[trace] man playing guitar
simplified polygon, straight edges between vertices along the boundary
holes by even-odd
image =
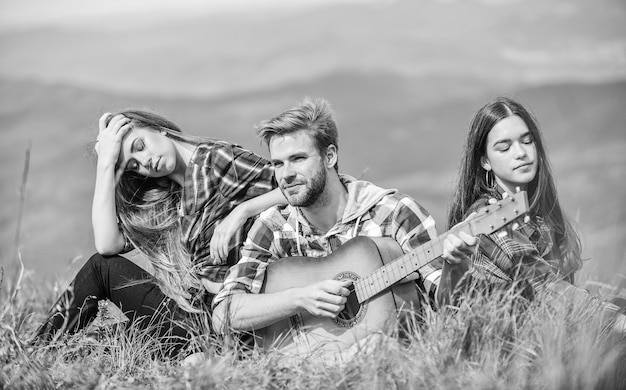
[[[337,127],[327,101],[305,99],[300,105],[262,123],[257,130],[268,146],[278,185],[289,202],[286,206],[272,207],[261,214],[251,229],[243,248],[241,261],[229,271],[223,287],[214,300],[213,322],[216,329],[242,331],[258,330],[290,317],[303,313],[317,318],[334,319],[344,310],[353,281],[349,277],[325,278],[271,293],[266,290],[268,266],[282,258],[302,257],[317,258],[328,256],[349,240],[357,236],[387,237],[395,241],[402,252],[406,253],[437,237],[435,222],[426,210],[409,197],[391,189],[386,189],[338,173],[338,144]],[[455,263],[469,259],[477,240],[464,232],[443,240],[442,258]],[[441,260],[420,267],[419,272],[410,273],[416,287],[424,293],[422,302],[431,300],[436,291],[441,274]]]

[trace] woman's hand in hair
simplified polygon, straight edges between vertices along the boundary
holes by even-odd
[[[121,115],[112,116],[110,113],[106,113],[99,119],[99,132],[94,148],[98,156],[98,166],[102,168],[111,168],[116,169],[115,175],[116,183],[124,170],[124,166],[117,167],[119,157],[122,145],[122,141],[127,132],[132,129],[131,120]]]
[[[123,137],[131,129],[130,120],[121,115],[113,116],[107,112],[99,119],[99,133],[94,148],[98,156],[96,178],[92,207],[92,226],[94,234],[94,241],[97,251],[102,254],[118,254],[124,249],[126,241],[124,236],[121,232],[118,223],[115,201],[115,190],[124,167],[118,167],[118,161]]]

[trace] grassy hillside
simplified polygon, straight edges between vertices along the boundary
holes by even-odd
[[[579,302],[571,305],[554,306],[538,300],[524,310],[513,291],[492,295],[486,299],[466,297],[463,305],[433,312],[427,309],[423,322],[411,315],[403,328],[405,337],[399,340],[379,334],[365,342],[351,359],[321,361],[312,355],[289,360],[279,351],[260,352],[244,352],[229,340],[212,335],[206,325],[207,314],[200,314],[197,321],[186,324],[193,337],[180,356],[164,358],[164,340],[156,340],[149,332],[131,326],[125,333],[121,327],[106,326],[106,316],[97,318],[98,327],[59,339],[49,344],[32,344],[28,342],[52,297],[52,291],[42,288],[36,279],[27,276],[21,283],[22,291],[11,301],[5,289],[0,290],[0,299],[5,303],[0,314],[0,387],[8,389],[125,389],[144,388],[167,389],[309,389],[508,389],[622,389],[626,383],[626,340],[624,335],[604,327],[603,318],[594,306]],[[201,353],[204,358],[194,365],[186,365],[182,359],[191,352]]]

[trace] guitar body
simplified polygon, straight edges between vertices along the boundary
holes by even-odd
[[[398,313],[403,310],[412,310],[420,307],[421,293],[413,282],[395,284],[360,304],[352,290],[345,308],[336,319],[331,319],[313,316],[306,312],[278,322],[256,332],[257,342],[266,350],[277,349],[288,355],[304,356],[319,355],[326,356],[339,354],[358,345],[359,341],[367,339],[371,335],[395,330],[398,322]],[[268,266],[263,293],[271,293],[291,288],[309,285],[319,281],[331,279],[342,280],[357,280],[364,277],[403,254],[397,242],[389,238],[356,237],[347,242],[327,257],[318,258],[300,257],[290,257],[278,260]]]
[[[492,233],[527,213],[529,208],[526,192],[522,191],[480,209],[476,217],[454,227],[448,232],[427,242],[405,254],[394,240],[386,238],[356,237],[345,243],[330,255],[322,258],[292,257],[281,259],[268,265],[264,286],[261,293],[272,293],[296,287],[302,287],[321,281],[330,279],[354,281],[344,310],[334,319],[313,316],[305,312],[256,331],[257,343],[266,350],[277,349],[289,356],[313,356],[325,359],[337,356],[341,359],[368,347],[370,339],[396,331],[407,317],[400,314],[405,311],[413,313],[421,308],[423,303],[422,294],[414,282],[407,282],[407,278],[422,267],[442,255],[444,241],[448,234],[463,232],[472,236]]]

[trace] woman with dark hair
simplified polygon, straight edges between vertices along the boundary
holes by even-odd
[[[188,314],[208,310],[214,295],[219,289],[229,267],[238,262],[240,249],[254,216],[270,206],[286,201],[274,184],[272,165],[263,158],[236,145],[221,141],[186,135],[172,122],[158,115],[142,111],[125,111],[116,115],[106,114],[101,117],[95,149],[98,157],[92,216],[95,244],[98,253],[90,258],[51,311],[50,316],[37,332],[37,339],[51,339],[60,330],[74,332],[84,327],[97,314],[97,301],[107,299],[120,307],[132,321],[141,318],[140,325],[158,324],[158,333],[188,338],[188,333],[179,324]],[[120,255],[134,248],[141,252],[150,263],[154,271],[154,276]]]
[[[537,120],[525,107],[513,99],[500,97],[482,107],[474,116],[466,142],[460,169],[459,181],[448,215],[448,226],[454,226],[488,203],[513,194],[519,190],[526,191],[529,199],[529,212],[527,217],[504,235],[500,233],[479,236],[478,248],[469,263],[451,264],[445,263],[444,267],[451,268],[447,274],[452,276],[442,282],[446,287],[440,289],[440,301],[444,303],[450,301],[452,292],[460,293],[465,287],[481,285],[489,290],[498,287],[507,288],[515,283],[524,297],[532,299],[536,293],[546,293],[572,300],[593,299],[586,291],[573,286],[575,272],[582,267],[580,239],[572,224],[563,211],[560,205],[550,166]]]

